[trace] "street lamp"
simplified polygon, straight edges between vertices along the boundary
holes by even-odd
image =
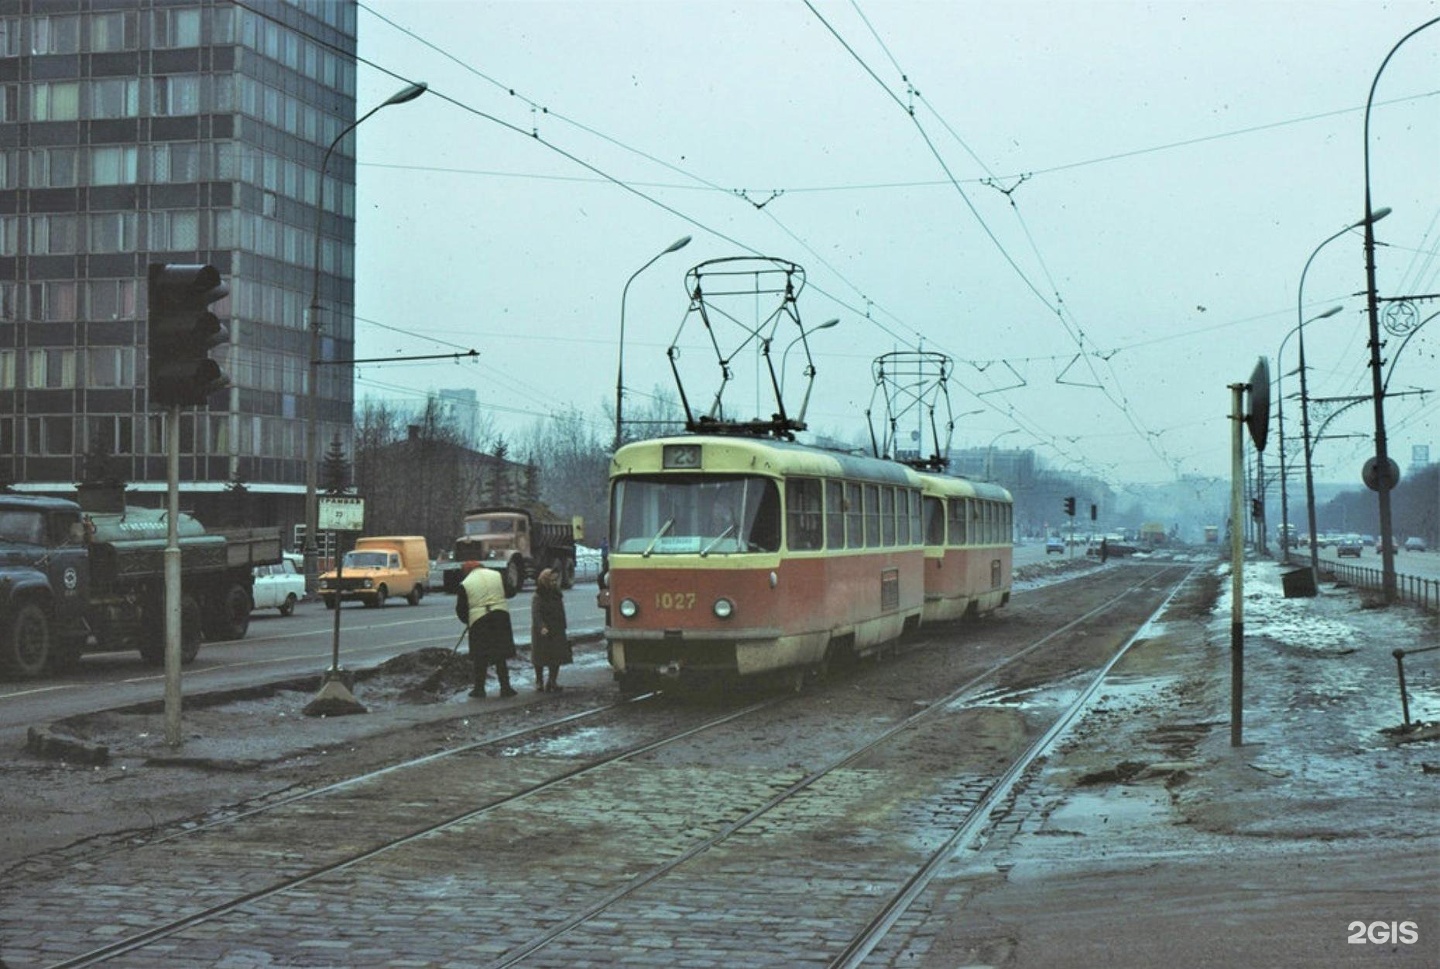
[[[644,264],[629,277],[622,291],[617,369],[615,430],[613,450],[619,451],[622,441],[623,373],[625,314],[626,298],[628,294],[628,288],[637,276],[663,256],[677,251],[690,243],[692,236],[686,235],[671,244]]]
[[[1309,422],[1304,335],[1303,294],[1304,282],[1311,264],[1320,251],[1329,243],[1360,226],[1368,226],[1390,214],[1390,208],[1383,208],[1372,213],[1369,209],[1367,196],[1367,214],[1365,218],[1349,225],[1320,243],[1311,254],[1304,266],[1297,291],[1298,345],[1302,427],[1304,449],[1307,504],[1307,518],[1310,537],[1310,552],[1312,577],[1317,583],[1319,571],[1315,500]]]
[[[415,100],[427,90],[427,83],[418,82],[410,84],[341,130],[326,149],[320,169],[312,258],[312,290],[309,308],[310,353],[307,395],[306,450],[307,479],[306,483],[304,565],[307,594],[314,594],[317,589],[317,550],[318,514],[317,491],[318,469],[318,378],[320,358],[320,331],[319,308],[321,235],[325,203],[326,174],[331,154],[344,137],[382,108]]]
[[[996,442],[1002,437],[1018,432],[1019,428],[1013,428],[997,435],[992,440],[987,448],[985,464],[985,481],[993,481],[993,450]]]
[[[801,334],[791,340],[787,345],[782,354],[780,391],[783,396],[787,371],[786,363],[790,350],[794,344],[816,332],[834,327],[840,322],[840,318],[832,318],[808,330],[802,330]],[[814,376],[813,364],[807,364],[806,373],[810,376]]]
[[[1340,312],[1343,307],[1336,305],[1323,313],[1303,321],[1287,333],[1281,344],[1276,356],[1277,378],[1276,390],[1277,404],[1277,420],[1279,435],[1279,454],[1282,514],[1282,533],[1280,539],[1282,558],[1288,565],[1290,546],[1290,525],[1288,515],[1288,484],[1285,451],[1285,440],[1283,410],[1283,379],[1284,373],[1282,364],[1284,348],[1290,337],[1300,333],[1305,322],[1311,322],[1333,316]],[[1309,440],[1301,440],[1308,452]],[[1302,398],[1302,408],[1305,406]]]
[[[1375,75],[1367,99],[1363,130],[1365,197],[1364,249],[1366,261],[1368,326],[1375,432],[1374,485],[1378,496],[1383,598],[1388,605],[1397,597],[1390,492],[1396,483],[1391,477],[1383,404],[1384,395],[1375,265],[1375,242],[1373,224],[1379,217],[1372,211],[1369,139],[1371,109],[1380,77],[1391,58],[1406,41],[1422,30],[1440,22],[1439,16],[1413,29],[1399,40],[1385,57]]]

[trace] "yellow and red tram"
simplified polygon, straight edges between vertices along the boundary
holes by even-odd
[[[1009,547],[966,547],[963,541],[996,538],[1010,520],[1008,496],[1002,489],[921,473],[895,462],[828,451],[780,440],[726,435],[688,435],[631,443],[615,453],[611,463],[608,647],[616,678],[626,692],[652,688],[672,677],[698,682],[731,680],[781,673],[799,675],[833,660],[873,653],[925,619],[933,583],[936,619],[994,609],[1009,599]],[[941,544],[928,546],[922,509],[935,509],[942,519]],[[1003,563],[998,572],[969,560],[970,555],[991,555]],[[970,530],[972,514],[991,528]],[[983,576],[983,590],[960,587]],[[965,528],[948,524],[952,513]],[[949,480],[969,486],[955,491]]]
[[[1008,491],[1000,486],[937,474],[921,474],[925,536],[924,603],[923,621],[928,623],[978,617],[994,611],[1009,602],[1013,561],[1013,500]]]

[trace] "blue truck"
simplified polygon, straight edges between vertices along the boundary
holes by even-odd
[[[164,550],[167,540],[166,511],[115,505],[90,510],[68,499],[0,493],[0,674],[13,678],[33,678],[71,665],[84,653],[136,649],[145,661],[158,665],[164,661]],[[181,560],[182,662],[193,662],[204,639],[242,639],[248,629],[254,567],[282,560],[279,529],[248,529],[210,533],[192,517],[183,513],[177,522]]]

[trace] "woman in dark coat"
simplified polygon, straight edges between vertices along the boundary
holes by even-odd
[[[557,574],[546,568],[536,578],[536,590],[532,603],[532,628],[531,639],[532,661],[535,673],[537,691],[559,692],[561,688],[556,682],[559,666],[572,662],[573,657],[567,634],[567,627],[563,598]]]

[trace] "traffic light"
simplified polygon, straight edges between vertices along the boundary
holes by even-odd
[[[1074,496],[1069,496],[1064,499],[1064,507],[1066,515],[1074,517],[1076,508],[1076,500]]]
[[[1098,509],[1096,504],[1092,503],[1090,506],[1090,519],[1096,522],[1097,518]]]
[[[228,331],[208,308],[230,292],[217,269],[210,265],[164,264],[149,265],[148,296],[148,370],[149,398],[152,405],[200,406],[205,404],[211,394],[228,386],[229,382],[217,363],[208,357],[210,349],[228,342]]]

